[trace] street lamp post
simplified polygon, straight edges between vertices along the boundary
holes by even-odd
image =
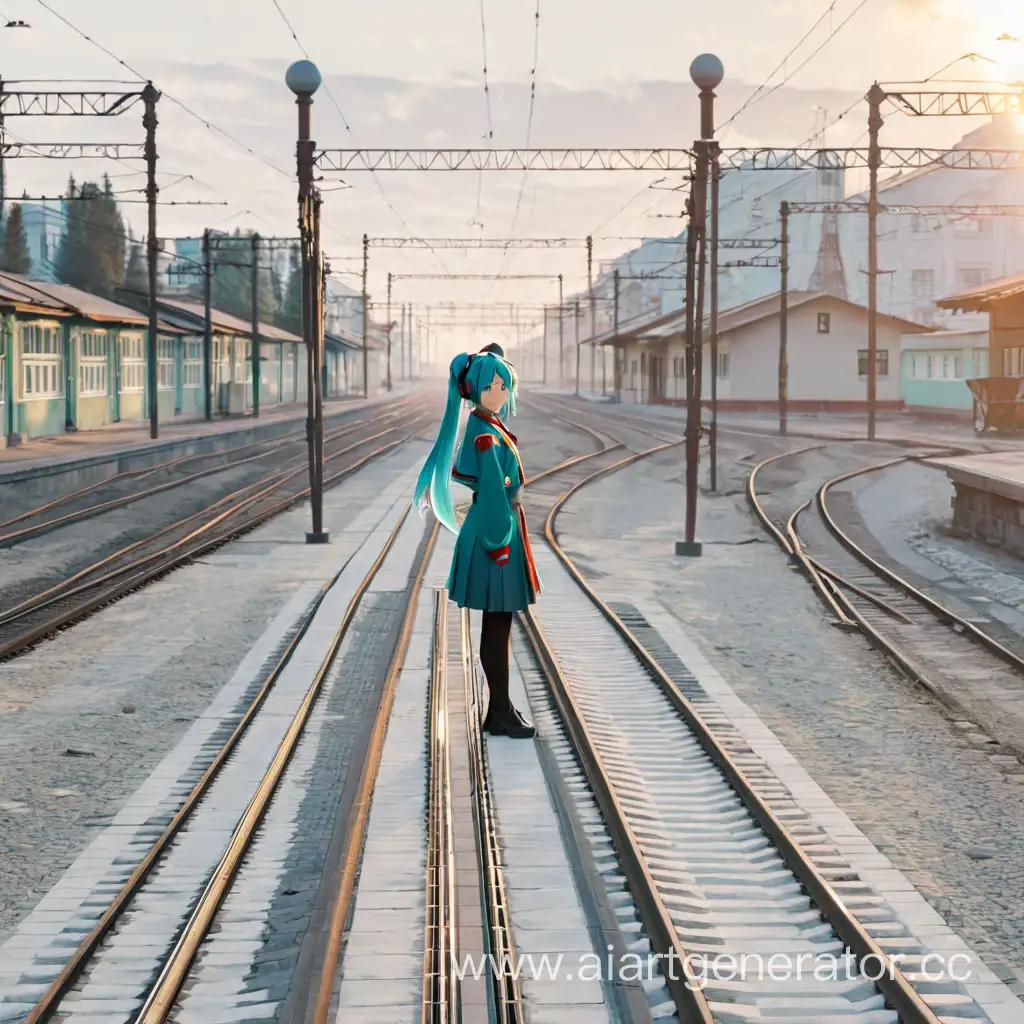
[[[686,386],[685,472],[686,490],[684,539],[675,543],[676,556],[695,557],[702,555],[702,546],[696,539],[697,502],[699,482],[699,451],[701,428],[701,355],[703,310],[698,308],[696,284],[698,253],[702,254],[707,215],[707,189],[710,170],[715,155],[714,128],[714,91],[725,77],[722,62],[713,54],[702,54],[695,58],[690,67],[691,78],[700,91],[701,138],[695,142],[696,164],[690,199],[687,245],[685,300]]]
[[[314,95],[323,80],[314,63],[301,59],[290,66],[286,74],[286,84],[296,96],[298,115],[297,167],[299,188],[299,225],[302,242],[303,306],[303,334],[307,352],[307,439],[309,456],[310,498],[313,529],[305,534],[307,543],[327,544],[330,535],[323,529],[323,414],[320,369],[323,333],[320,236],[319,226],[321,197],[313,182],[314,143],[311,139],[311,109]]]

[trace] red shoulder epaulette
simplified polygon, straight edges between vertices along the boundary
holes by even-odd
[[[493,435],[489,433],[481,433],[475,440],[475,445],[478,451],[483,452],[494,446],[495,440]]]

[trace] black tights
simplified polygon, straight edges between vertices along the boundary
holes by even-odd
[[[503,713],[511,707],[509,696],[509,674],[510,636],[513,616],[512,612],[497,612],[483,611],[479,651],[481,664],[487,679],[490,696],[490,707],[493,713]]]

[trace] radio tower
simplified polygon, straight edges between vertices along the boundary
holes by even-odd
[[[838,218],[836,213],[828,213],[823,215],[817,262],[809,284],[809,290],[823,292],[844,299],[848,298],[845,274],[840,247]],[[836,171],[822,166],[818,172],[826,186],[832,186]],[[827,124],[827,111],[822,108],[815,108],[822,116],[822,130],[815,136],[821,140],[817,144],[824,148],[825,125]],[[827,196],[828,201],[842,200],[843,195]]]

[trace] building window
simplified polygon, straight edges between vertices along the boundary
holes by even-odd
[[[954,233],[961,235],[969,235],[990,234],[992,225],[991,218],[981,217],[960,217],[953,220],[952,225]]]
[[[183,389],[194,389],[202,387],[202,340],[185,339],[183,343]]]
[[[889,353],[887,349],[876,349],[876,375],[879,377],[887,377],[889,370]],[[867,350],[858,350],[858,372],[859,376],[866,377],[868,373],[868,354]]]
[[[960,290],[966,290],[979,287],[988,277],[987,269],[975,267],[964,267],[958,269],[958,285]]]
[[[119,338],[120,364],[120,393],[142,392],[145,388],[146,378],[146,367],[143,346],[143,339],[141,335],[124,335]]]
[[[913,297],[919,299],[924,298],[929,299],[934,298],[935,288],[935,277],[934,270],[930,269],[913,269],[911,276],[911,289]]]
[[[723,379],[728,378],[729,372],[729,352],[718,353],[718,378]]]
[[[1024,349],[1017,347],[1015,348],[1008,348],[1003,350],[1003,376],[1018,378],[1024,376]]]
[[[987,376],[987,372],[988,354],[987,349],[974,349],[972,353],[972,373],[974,378],[982,378]]]
[[[83,332],[80,336],[80,354],[78,370],[78,392],[80,397],[105,397],[109,394],[108,379],[108,362],[110,337],[107,332]]]
[[[830,334],[830,313],[825,312],[817,314],[817,333],[822,334]]]
[[[927,232],[929,228],[927,218],[919,214],[914,214],[911,220],[911,230],[913,234],[923,234]]]
[[[956,354],[953,359],[953,378],[957,380],[964,380],[964,375],[963,371],[964,365],[964,360],[962,354]]]
[[[176,373],[176,340],[172,338],[158,338],[158,390],[174,390]]]
[[[38,324],[21,325],[22,347],[22,370],[21,374],[22,396],[25,400],[59,398],[64,396],[64,387],[62,331],[61,326]]]
[[[235,341],[235,362],[233,383],[241,383],[251,381],[250,340],[238,337]]]

